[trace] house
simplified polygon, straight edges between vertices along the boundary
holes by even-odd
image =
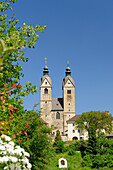
[[[80,115],[76,115],[74,116],[68,120],[67,119],[68,129],[68,140],[78,140],[82,139],[87,140],[88,138],[88,132],[85,130],[81,131],[80,128],[79,130],[75,124],[75,120],[80,117]]]

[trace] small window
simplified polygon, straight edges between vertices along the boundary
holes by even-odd
[[[73,130],[73,133],[75,133],[75,130]]]
[[[65,161],[63,160],[61,160],[61,165],[65,165]]]
[[[71,90],[67,90],[67,94],[71,94]]]
[[[80,129],[78,129],[78,133],[80,133]]]
[[[74,127],[74,122],[73,125]]]
[[[53,132],[53,135],[55,135],[55,132]]]
[[[60,119],[60,113],[58,111],[56,114],[56,119]]]
[[[47,84],[47,82],[44,83]]]
[[[47,117],[47,115],[44,116]]]
[[[44,90],[44,94],[48,94],[48,89],[46,87]]]
[[[47,103],[47,101],[44,102]]]

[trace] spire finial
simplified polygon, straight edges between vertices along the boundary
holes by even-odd
[[[45,58],[45,65],[43,73],[43,75],[48,75],[49,71],[48,72],[47,62],[47,58]]]
[[[45,56],[45,66],[47,66],[47,58]]]
[[[69,67],[69,61],[67,61],[67,67]]]
[[[67,65],[66,72],[66,76],[69,75],[71,76],[71,72],[69,66],[69,61],[67,61]]]

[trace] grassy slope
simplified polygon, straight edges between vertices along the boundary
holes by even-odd
[[[54,154],[53,157],[52,157],[50,162],[47,168],[47,170],[58,170],[59,169],[58,164],[58,159],[62,157],[63,157],[67,159],[67,162],[68,170],[89,170],[91,169],[87,167],[85,168],[81,167],[81,160],[82,162],[81,154],[77,152],[76,153],[75,155],[71,156],[68,155],[68,152],[64,152],[66,153],[56,154]]]
[[[72,156],[68,155],[68,152],[66,152],[64,153],[57,154],[55,153],[53,154],[53,158],[52,156],[50,162],[48,165],[46,169],[47,170],[59,170],[60,168],[58,166],[58,159],[62,157],[66,158],[67,160],[67,167],[69,168],[63,170],[91,170],[91,168],[87,167],[82,167],[81,164],[82,160],[81,155],[80,153],[76,152],[76,154]],[[110,169],[106,167],[104,168],[100,168],[97,170],[110,170]],[[96,170],[98,169],[94,169],[92,170]]]

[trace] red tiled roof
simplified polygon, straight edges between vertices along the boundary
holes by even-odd
[[[74,116],[68,120],[67,121],[67,122],[76,120],[76,119],[80,117],[82,115],[76,115]]]

